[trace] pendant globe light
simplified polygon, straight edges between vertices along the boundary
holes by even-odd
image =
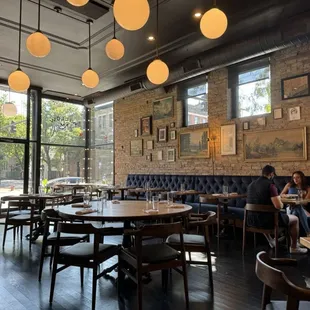
[[[9,96],[8,101],[3,104],[2,103],[1,110],[4,116],[9,117],[11,117],[16,116],[17,112],[17,109],[14,103],[10,101],[10,88],[9,91]]]
[[[206,12],[202,17],[200,21],[200,27],[202,34],[206,37],[210,39],[216,39],[220,37],[224,34],[226,30],[228,25],[228,21],[226,16],[225,13],[216,7],[216,0],[213,3],[214,7]]]
[[[11,89],[15,90],[13,91],[21,92],[25,91],[29,88],[30,84],[30,80],[27,74],[22,71],[20,67],[21,49],[21,32],[22,12],[22,0],[20,0],[20,6],[19,27],[19,40],[18,61],[18,66],[16,70],[9,75],[8,79],[8,83]]]
[[[115,19],[114,17],[114,34],[113,39],[109,41],[106,45],[105,50],[108,57],[113,60],[117,60],[121,59],[124,55],[125,50],[124,46],[121,41],[117,40],[116,37],[116,32],[115,25],[116,27]]]
[[[157,0],[156,12],[157,16],[156,25],[156,59],[153,61],[148,65],[146,73],[148,78],[150,82],[156,85],[158,85],[162,84],[167,81],[167,80],[169,76],[169,69],[166,63],[159,59],[158,45],[159,39],[159,1]]]
[[[86,5],[89,1],[90,0],[67,0],[68,3],[74,6],[79,7]]]
[[[89,88],[94,88],[98,85],[99,81],[99,77],[97,73],[91,68],[91,26],[92,20],[88,19],[87,22],[89,25],[89,68],[83,73],[82,78],[82,84]]]
[[[140,29],[145,25],[148,20],[150,13],[150,9],[149,5],[148,0],[115,0],[113,7],[114,16],[119,25],[123,28],[130,31],[134,31]]]
[[[27,39],[26,44],[27,48],[31,55],[42,58],[46,56],[50,53],[51,49],[51,44],[47,36],[46,36],[41,32],[40,27],[40,22],[41,4],[41,0],[38,0],[38,30],[30,35]]]

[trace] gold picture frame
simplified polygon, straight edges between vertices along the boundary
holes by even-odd
[[[180,158],[210,158],[209,141],[209,128],[203,128],[201,129],[197,129],[184,131],[179,133],[178,137],[179,155]]]
[[[307,150],[306,127],[300,127],[302,128],[284,129],[254,132],[248,132],[243,134],[243,145],[244,159],[246,162],[271,161],[298,161],[307,160]]]
[[[143,156],[143,140],[131,140],[130,143],[130,156]]]

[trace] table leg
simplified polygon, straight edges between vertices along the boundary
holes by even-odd
[[[121,190],[121,200],[124,200],[124,191],[126,190],[122,189]]]

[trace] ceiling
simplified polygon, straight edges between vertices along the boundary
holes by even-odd
[[[155,0],[149,0],[151,8],[151,15],[149,20],[143,28],[135,32],[126,31],[117,26],[117,38],[121,40],[125,47],[125,56],[120,61],[112,61],[105,54],[105,44],[113,37],[113,18],[110,4],[112,0],[92,0],[90,5],[100,5],[92,27],[92,68],[98,72],[101,79],[96,89],[88,89],[81,84],[80,76],[88,67],[88,26],[85,22],[89,15],[84,9],[80,11],[68,9],[66,5],[66,0],[42,0],[42,4],[49,8],[41,7],[41,30],[50,38],[52,45],[51,53],[43,59],[35,58],[30,55],[25,46],[26,37],[37,29],[37,0],[23,0],[22,34],[22,52],[21,56],[22,68],[29,76],[33,85],[42,87],[45,93],[53,92],[61,96],[79,99],[97,92],[103,92],[114,88],[145,75],[145,71],[148,64],[155,56],[155,44],[146,40],[148,35],[154,34],[155,24]],[[199,29],[199,21],[192,17],[194,11],[199,10],[203,12],[212,7],[212,0],[159,0],[160,4],[160,55],[171,66],[181,63],[188,58],[198,54],[255,34],[269,28],[289,22],[289,18],[310,10],[310,0],[218,0],[216,4],[227,14],[229,23],[227,32],[219,40],[209,40],[203,37]],[[1,44],[0,55],[0,78],[6,79],[11,72],[16,69],[18,49],[18,38],[19,0],[0,0],[0,40]],[[62,7],[62,14],[50,9],[56,5]]]

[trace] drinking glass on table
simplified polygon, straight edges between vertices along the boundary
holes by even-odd
[[[183,182],[181,185],[180,191],[181,189],[181,192],[184,192],[185,190],[185,184]]]
[[[226,196],[228,196],[229,190],[228,186],[224,185],[223,186],[223,194]]]
[[[84,205],[88,206],[90,202],[90,193],[89,192],[85,192],[83,196],[83,199]]]
[[[297,200],[298,198],[298,200],[302,200],[304,196],[304,191],[302,189],[298,189],[298,193],[297,191],[298,194]]]
[[[160,196],[156,195],[152,197],[152,209],[155,210],[159,210],[159,197]]]
[[[167,202],[168,206],[174,205],[173,204],[173,193],[172,192],[168,192],[167,195]]]

